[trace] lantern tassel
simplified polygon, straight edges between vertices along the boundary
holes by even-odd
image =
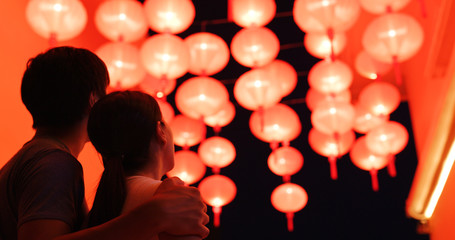
[[[333,180],[337,180],[338,177],[337,172],[337,167],[336,162],[337,158],[334,156],[332,156],[328,158],[330,165],[330,171],[331,177]]]
[[[395,156],[391,154],[389,154],[388,159],[389,157],[388,165],[387,167],[389,175],[392,177],[396,177],[397,172],[396,174],[395,160]]]
[[[295,213],[289,212],[287,213],[286,214],[287,220],[287,224],[288,230],[289,232],[293,232],[294,228],[293,220],[294,214]]]
[[[219,227],[220,225],[220,216],[222,211],[222,207],[214,207],[216,206],[212,207],[212,210],[214,214],[214,225],[215,227]]]
[[[402,82],[401,73],[398,61],[397,56],[393,56],[393,63],[395,75],[396,81],[398,86],[401,86]]]
[[[372,183],[372,188],[376,193],[379,189],[379,186],[377,174],[377,170],[373,168],[373,169],[370,170],[370,172]]]

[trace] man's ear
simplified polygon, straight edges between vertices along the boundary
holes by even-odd
[[[157,131],[157,139],[160,144],[165,145],[167,142],[166,134],[165,129],[166,126],[160,121],[158,121],[157,126],[156,133]]]

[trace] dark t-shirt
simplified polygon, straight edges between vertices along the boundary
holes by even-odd
[[[0,171],[0,239],[6,240],[13,239],[17,239],[17,230],[24,223],[32,220],[45,219],[59,220],[66,223],[71,227],[72,231],[77,231],[80,227],[87,211],[84,193],[84,187],[82,167],[78,160],[65,150],[64,146],[53,140],[49,139],[34,139],[23,146],[23,147]]]

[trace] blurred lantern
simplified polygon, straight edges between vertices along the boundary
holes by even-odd
[[[330,165],[330,171],[332,179],[337,179],[337,171],[336,162],[339,157],[348,153],[351,147],[355,140],[355,134],[352,130],[336,136],[323,133],[314,128],[309,131],[308,139],[310,147],[317,153],[328,158]]]
[[[187,72],[189,65],[189,59],[190,59],[188,47],[180,37],[169,34],[157,34],[148,38],[143,44],[141,48],[141,53],[142,61],[147,71],[153,76],[157,78],[175,79],[181,77]],[[162,2],[168,2],[167,0]]]
[[[230,54],[228,46],[222,38],[212,33],[204,32],[201,32],[192,34],[185,38],[184,42],[186,43],[189,49],[190,55],[190,59],[189,72],[195,75],[201,75],[206,76],[215,74],[222,70],[227,64],[229,60]]]
[[[391,69],[391,65],[390,64],[378,61],[370,56],[366,51],[362,51],[356,56],[355,63],[355,68],[358,73],[362,76],[369,79],[379,79]]]
[[[191,0],[146,0],[144,3],[144,7],[147,18],[151,29],[158,33],[169,33],[176,34],[184,31],[191,25],[194,20],[195,14],[195,8]]]
[[[327,94],[338,93],[344,91],[349,88],[352,83],[353,79],[352,71],[348,65],[343,62],[338,60],[332,61],[326,60],[322,60],[314,65],[310,70],[308,77],[309,86],[323,93]]]
[[[272,31],[267,28],[263,27],[255,27],[253,28],[246,28],[241,30],[235,34],[232,40],[231,45],[231,49],[232,55],[237,62],[244,66],[249,67],[258,67],[263,66],[271,62],[277,57],[280,47],[279,39],[277,37]]]
[[[204,123],[209,126],[214,128],[215,135],[216,134],[217,134],[221,131],[221,127],[223,127],[231,123],[235,116],[235,108],[232,102],[229,101],[223,105],[221,109],[216,114],[206,117],[204,117]]]
[[[276,5],[274,0],[229,0],[231,5],[231,10],[233,21],[238,25],[245,28],[250,27],[261,27],[266,25],[272,20],[275,15],[276,9]]]
[[[378,155],[387,156],[389,164],[388,167],[389,174],[393,177],[396,176],[395,164],[394,162],[395,158],[394,156],[403,150],[407,145],[409,136],[407,131],[405,127],[399,123],[393,121],[389,121],[369,131],[366,135],[366,144],[369,150],[373,153]]]
[[[217,136],[213,136],[203,141],[200,145],[198,149],[198,153],[203,163],[209,167],[211,167],[213,172],[216,174],[219,174],[221,168],[225,167],[231,164],[235,160],[236,154],[236,150],[234,146],[228,139],[221,137]]]
[[[380,116],[374,114],[367,110],[363,105],[359,103],[355,105],[355,114],[354,125],[353,127],[356,132],[363,134],[365,134],[372,129],[388,121],[389,117],[388,115],[384,115]]]
[[[297,84],[298,78],[297,73],[291,64],[288,63],[282,60],[277,59],[266,65],[262,67],[261,68],[268,72],[269,76],[272,78],[276,79],[281,84],[282,94],[281,92],[282,97],[289,95],[295,88]]]
[[[350,102],[351,100],[351,94],[349,90],[345,90],[339,93],[335,94],[325,94],[318,91],[312,88],[309,88],[306,94],[305,101],[310,111],[312,111],[317,107],[320,102],[322,102],[330,100],[337,101]]]
[[[108,69],[109,74],[110,78],[110,86],[116,89],[125,89],[133,87],[140,83],[144,78],[146,73],[141,63],[139,51],[137,47],[128,43],[120,42],[110,42],[101,46],[96,52],[99,57],[105,62]]]
[[[359,1],[361,6],[364,10],[374,14],[381,14],[399,11],[400,10],[406,6],[410,1],[411,0],[361,0]]]
[[[224,206],[231,202],[235,197],[237,191],[235,183],[227,177],[222,175],[213,175],[203,179],[200,183],[198,187],[200,191],[203,200],[207,204],[213,207],[214,219],[214,226],[219,228],[220,222],[220,215],[222,210],[222,206]]]
[[[342,134],[351,130],[353,126],[354,122],[355,110],[351,103],[347,102],[339,101],[330,100],[319,103],[318,105],[314,110],[311,115],[311,121],[314,128],[323,133],[328,134]]]
[[[422,28],[416,20],[410,16],[398,13],[390,13],[379,17],[372,21],[367,27],[363,35],[362,42],[364,49],[374,58],[380,61],[394,64],[395,72],[395,76],[398,84],[401,84],[401,75],[398,63],[407,60],[416,54],[422,45],[424,36]]]
[[[334,55],[337,55],[345,49],[347,39],[345,34],[341,32],[333,34],[333,40],[331,41],[327,33],[310,32],[305,34],[304,41],[304,45],[307,51],[314,57],[322,59],[326,59],[332,57],[333,59],[332,53],[332,49]]]
[[[268,158],[268,166],[271,171],[275,174],[283,177],[283,182],[290,182],[290,176],[296,174],[302,168],[304,160],[303,155],[296,149],[290,146],[283,146],[272,151]]]
[[[293,221],[294,213],[299,211],[305,207],[308,201],[308,196],[305,190],[300,186],[296,184],[292,183],[285,183],[280,185],[274,189],[271,195],[271,200],[272,204],[277,210],[286,214],[288,226],[288,231],[292,232],[294,228]]]
[[[206,127],[202,121],[190,118],[184,115],[176,115],[172,121],[170,122],[170,126],[172,131],[174,140],[174,144],[182,147],[185,149],[195,145],[201,142],[205,137],[206,131]]]
[[[85,27],[87,22],[87,13],[83,4],[78,0],[68,0],[64,1],[60,0],[30,0],[27,5],[26,10],[26,19],[35,32],[42,37],[48,39],[51,47],[55,47],[58,41],[62,41],[72,39],[81,33]]]
[[[359,96],[359,103],[363,105],[366,109],[368,111],[378,116],[384,116],[388,115],[397,109],[400,103],[401,97],[398,88],[392,84],[385,82],[377,82],[377,81],[369,84],[360,91]]]
[[[388,165],[388,160],[386,156],[377,155],[373,153],[367,148],[366,143],[365,136],[361,136],[363,137],[358,138],[354,144],[350,152],[350,156],[351,160],[354,164],[354,165],[363,170],[369,171],[371,176],[372,182],[372,187],[374,191],[378,191],[379,187],[377,175],[377,171],[383,168]]]
[[[155,97],[160,99],[165,100],[165,97],[168,95],[175,89],[176,85],[176,79],[157,78],[148,74],[146,74],[146,76],[144,80],[140,83],[140,88],[145,92]]]
[[[172,121],[175,115],[175,113],[173,107],[167,102],[160,99],[156,99],[160,108],[164,122],[169,123]]]
[[[290,107],[284,104],[279,103],[274,106],[267,108],[263,109],[263,111],[256,111],[252,113],[249,123],[250,129],[254,136],[263,141],[271,144],[271,148],[274,150],[279,142],[284,142],[287,144],[291,141],[298,137],[301,131],[301,125],[299,117],[295,111]]]
[[[183,114],[196,119],[200,119],[217,113],[229,100],[229,95],[225,86],[219,81],[210,77],[194,77],[185,81],[178,87],[175,98],[176,106]]]
[[[95,13],[95,23],[97,28],[103,36],[112,41],[122,41],[129,42],[138,40],[146,35],[148,28],[146,17],[141,3],[133,0],[118,0],[114,1],[105,1],[100,4]]]
[[[234,86],[234,94],[235,98],[240,105],[245,108],[249,110],[257,110],[261,108],[266,108],[275,105],[282,99],[281,83],[274,78],[269,75],[268,72],[263,69],[253,69],[242,74],[236,82]]]
[[[206,166],[202,162],[197,153],[189,150],[180,150],[175,153],[174,160],[174,168],[166,174],[169,177],[179,177],[187,186],[193,184],[197,182],[204,177],[206,170]]]

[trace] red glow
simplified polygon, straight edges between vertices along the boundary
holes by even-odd
[[[174,168],[166,174],[169,177],[173,177],[175,176],[180,178],[186,185],[190,185],[200,180],[204,175],[206,171],[206,167],[205,166],[200,159],[197,153],[187,150],[183,150],[175,152],[174,163]]]

